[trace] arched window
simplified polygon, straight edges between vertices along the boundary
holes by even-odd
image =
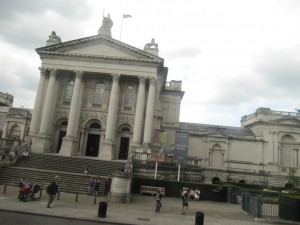
[[[224,156],[224,154],[220,145],[216,144],[212,147],[211,156],[210,154],[211,160],[211,166],[215,168],[219,168],[223,166]]]
[[[68,121],[63,121],[61,124],[61,126],[67,126],[68,125]]]
[[[125,92],[124,101],[124,109],[127,110],[131,110],[132,106],[133,106],[134,90],[133,86],[128,86]]]
[[[66,86],[66,90],[65,97],[64,101],[67,102],[71,102],[73,92],[74,86],[74,81],[72,80],[68,82]]]
[[[294,139],[291,135],[287,134],[281,138],[280,157],[280,165],[283,167],[287,167],[298,166],[298,161],[295,159],[298,159],[298,151],[295,151],[295,144],[296,144]]]
[[[98,123],[95,122],[93,123],[88,127],[90,128],[97,129],[101,129],[101,125]]]
[[[121,131],[126,132],[130,132],[130,128],[129,127],[125,127],[121,129]]]
[[[93,102],[93,104],[98,105],[102,105],[104,98],[104,94],[105,88],[104,84],[100,83],[97,83],[95,87],[94,97]]]

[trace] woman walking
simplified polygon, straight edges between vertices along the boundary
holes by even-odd
[[[184,215],[186,215],[186,212],[188,208],[188,192],[186,188],[183,188],[182,197],[182,210],[181,214]]]

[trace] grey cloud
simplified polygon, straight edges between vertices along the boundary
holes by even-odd
[[[164,57],[169,59],[169,60],[173,59],[184,58],[193,58],[201,54],[202,54],[202,50],[196,47],[189,46],[185,46],[177,49],[170,50],[167,52],[166,53]]]
[[[52,30],[57,30],[57,29],[66,34],[76,30],[76,26],[87,18],[91,9],[89,9],[85,1],[67,0],[62,1],[58,0],[24,0],[20,1],[16,0],[2,0],[0,4],[0,36],[4,41],[16,46],[31,49],[38,47],[44,46],[48,35],[50,34]],[[53,21],[49,21],[49,12],[54,13],[59,18],[52,18]],[[68,32],[66,31],[65,27],[68,27]],[[52,28],[48,25],[53,24]],[[43,25],[47,23],[47,27]]]
[[[296,47],[292,49],[286,49],[279,51],[275,51],[269,50],[264,53],[257,64],[255,68],[256,72],[260,73],[263,77],[265,83],[278,93],[283,94],[297,93],[300,94],[299,84],[300,82],[300,47]]]
[[[77,20],[79,16],[81,19],[88,14],[88,4],[86,4],[86,1],[74,0],[37,0],[1,0],[0,15],[0,19],[10,21],[15,18],[20,14],[32,14],[41,15],[50,10],[56,11],[59,14],[69,18]]]

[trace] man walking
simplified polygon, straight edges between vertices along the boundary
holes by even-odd
[[[54,206],[51,203],[53,202],[55,197],[58,192],[58,178],[60,177],[56,176],[55,176],[54,180],[51,183],[47,188],[47,192],[49,196],[49,200],[47,206],[47,208],[51,208]]]
[[[110,192],[111,185],[112,179],[110,175],[108,175],[105,181],[105,194],[104,192],[105,195]]]
[[[162,198],[161,194],[161,190],[159,189],[158,188],[156,195],[156,213],[160,212],[161,206],[162,206],[161,201],[161,196]]]

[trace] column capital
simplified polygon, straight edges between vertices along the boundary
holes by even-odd
[[[50,70],[50,76],[54,76],[54,77],[58,74],[58,70],[56,69],[48,69],[49,72]]]
[[[120,78],[120,74],[114,73],[115,74],[111,74],[113,81],[114,82],[118,82]]]
[[[157,81],[157,79],[153,77],[148,77],[149,81],[150,81],[150,85],[155,85]]]
[[[139,83],[144,85],[145,83],[146,77],[144,76],[138,76],[139,82]]]
[[[41,76],[45,76],[47,72],[47,68],[39,67],[38,69],[40,70],[40,74]]]
[[[82,71],[74,71],[75,75],[76,80],[77,79],[80,79],[86,74]]]

